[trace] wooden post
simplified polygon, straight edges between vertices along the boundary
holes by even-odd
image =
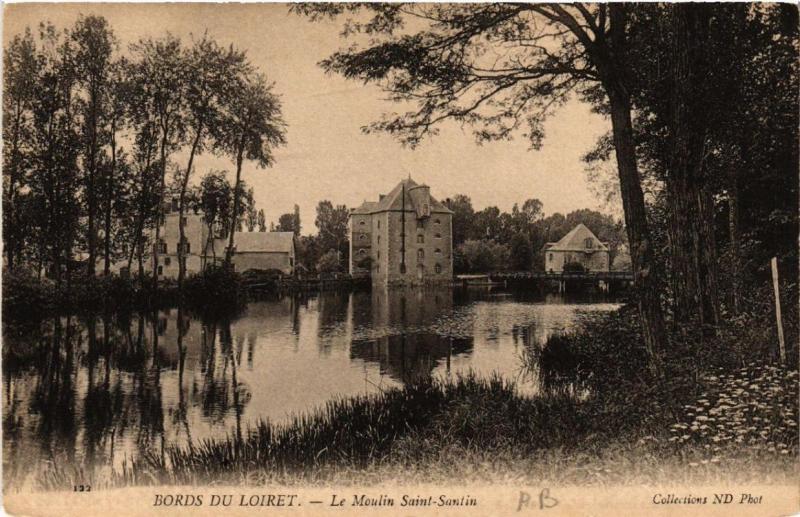
[[[778,334],[780,358],[782,364],[785,364],[786,360],[785,345],[782,322],[781,309],[779,286],[779,281],[777,263],[777,258],[773,257],[771,260],[771,265],[775,302],[776,318]]]

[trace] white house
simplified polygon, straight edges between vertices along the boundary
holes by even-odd
[[[586,271],[601,272],[606,272],[610,271],[609,256],[609,249],[606,243],[600,241],[584,224],[580,223],[559,241],[554,243],[546,243],[545,248],[545,271],[550,272],[563,272],[566,264],[580,264]]]

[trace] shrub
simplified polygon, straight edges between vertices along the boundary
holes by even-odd
[[[185,282],[183,291],[181,295],[190,307],[202,314],[213,313],[217,315],[226,314],[235,314],[241,310],[246,301],[245,291],[242,287],[241,276],[231,269],[223,267],[213,266],[200,273],[189,277]]]
[[[459,266],[469,272],[476,273],[484,273],[497,270],[508,269],[511,252],[507,245],[498,243],[493,240],[467,240],[457,248],[456,255],[462,257],[458,260],[463,261]]]
[[[30,272],[18,269],[13,271],[5,269],[3,272],[2,299],[3,318],[14,319],[26,319],[39,317],[52,309],[56,296],[55,285],[47,279],[42,280],[38,279]]]
[[[667,374],[668,383],[660,382],[651,376],[636,309],[631,306],[625,306],[618,311],[596,315],[585,315],[575,331],[551,336],[540,351],[526,352],[533,367],[538,369],[541,387],[545,393],[561,394],[568,393],[589,393],[588,404],[599,428],[608,431],[612,429],[632,429],[651,424],[657,428],[663,425],[663,418],[669,418],[669,407],[686,399],[684,377]]]
[[[321,256],[316,266],[319,273],[332,273],[340,271],[339,253],[334,250],[330,250]]]

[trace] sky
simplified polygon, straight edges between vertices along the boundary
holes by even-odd
[[[378,87],[326,74],[316,63],[349,43],[340,37],[341,22],[314,22],[289,12],[286,4],[6,4],[4,11],[3,43],[29,26],[33,28],[47,19],[60,28],[72,26],[80,14],[106,16],[123,49],[140,38],[162,36],[168,31],[188,44],[206,31],[220,43],[246,50],[250,61],[274,83],[274,91],[280,95],[287,124],[287,145],[275,151],[275,165],[263,170],[248,162],[243,166],[243,178],[253,188],[257,207],[264,210],[267,220],[275,222],[282,213],[291,212],[295,203],[299,205],[304,234],[316,233],[314,222],[316,204],[323,199],[353,207],[391,190],[402,179],[410,175],[415,181],[429,184],[432,195],[440,200],[458,194],[468,194],[477,210],[494,205],[505,211],[531,197],[542,201],[545,214],[588,208],[609,212],[609,208],[591,191],[581,158],[610,127],[610,122],[576,99],[565,104],[546,123],[543,149],[533,152],[521,133],[510,141],[477,144],[469,128],[450,124],[412,151],[386,134],[363,134],[360,128],[397,109]],[[232,180],[236,169],[230,159],[206,154],[196,160],[195,180],[211,169],[227,169]],[[181,155],[174,155],[176,162],[185,163]]]

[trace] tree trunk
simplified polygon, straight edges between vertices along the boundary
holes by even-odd
[[[111,235],[113,208],[113,185],[116,168],[116,121],[112,121],[111,128],[111,163],[106,180],[105,191],[105,223],[104,228],[105,232],[104,239],[104,276],[109,276],[111,263]]]
[[[703,321],[702,331],[705,337],[714,337],[720,322],[718,259],[715,231],[714,200],[709,187],[703,186],[697,191],[697,199],[699,218],[698,222],[699,230],[699,271],[702,301]]]
[[[240,204],[240,194],[241,170],[243,162],[244,142],[242,141],[237,154],[236,164],[237,168],[234,190],[234,196],[233,211],[231,215],[229,234],[229,240],[228,247],[226,251],[225,264],[226,268],[230,269],[232,265],[232,260],[234,252],[234,237]]]
[[[87,153],[87,200],[88,210],[87,233],[88,260],[87,277],[91,280],[95,274],[95,264],[97,256],[97,238],[96,225],[97,199],[96,186],[97,152],[97,122],[98,116],[97,111],[98,97],[97,86],[92,86],[90,94],[90,111],[88,123],[89,139]]]
[[[703,172],[706,132],[706,120],[696,114],[701,113],[704,84],[702,78],[703,68],[702,45],[704,28],[701,8],[695,5],[673,5],[672,22],[674,33],[672,83],[670,103],[670,129],[671,139],[669,167],[666,177],[666,183],[670,204],[670,235],[675,322],[682,325],[699,326],[704,334],[713,333],[718,321],[716,246],[713,225],[713,200],[704,183]]]
[[[4,229],[7,234],[7,244],[5,251],[9,270],[13,270],[15,266],[15,259],[17,256],[17,249],[19,245],[18,239],[20,230],[20,220],[19,213],[20,207],[17,206],[18,197],[17,186],[17,180],[19,176],[19,143],[22,114],[22,107],[21,100],[17,99],[15,106],[15,111],[13,129],[13,135],[10,153],[10,159],[11,165],[9,173],[10,182],[9,189],[9,206],[5,207],[8,211],[11,224]]]
[[[732,168],[729,174],[728,203],[728,227],[730,243],[731,264],[732,306],[732,311],[734,315],[738,315],[740,311],[740,292],[741,270],[740,243],[739,216],[739,190],[737,169]],[[743,147],[741,150],[743,156]]]
[[[201,122],[194,139],[190,153],[187,168],[181,183],[181,188],[179,196],[179,235],[178,258],[179,265],[178,282],[178,289],[182,288],[186,272],[185,233],[185,225],[184,221],[186,193],[195,155],[202,136],[203,126]]]
[[[609,94],[610,100],[615,153],[618,165],[618,172],[634,279],[634,288],[637,294],[637,301],[645,345],[650,361],[651,372],[660,376],[661,368],[661,354],[665,348],[665,329],[660,297],[660,290],[654,265],[653,247],[646,216],[644,197],[636,161],[631,118],[631,108],[629,99],[618,93]]]
[[[155,231],[155,241],[153,247],[153,281],[152,285],[154,293],[157,289],[158,283],[158,267],[159,257],[160,229],[163,217],[163,210],[165,187],[166,163],[167,128],[162,122],[162,133],[160,149],[160,183],[157,208],[156,212]]]
[[[139,277],[141,286],[144,287],[145,278],[144,261],[144,241],[140,239],[138,243],[137,257]]]
[[[644,344],[648,355],[650,372],[659,379],[662,375],[661,356],[666,347],[665,327],[660,297],[660,286],[655,268],[653,247],[646,215],[645,203],[636,158],[636,150],[633,134],[630,96],[625,85],[625,79],[621,71],[625,69],[624,65],[627,43],[625,34],[626,14],[624,4],[610,4],[609,9],[611,26],[609,56],[598,60],[598,67],[603,77],[603,84],[609,98],[615,154],[617,161],[621,195],[629,244],[638,310],[641,322]]]
[[[142,252],[140,248],[143,244],[142,233],[144,229],[147,217],[147,185],[149,181],[147,177],[147,173],[152,165],[152,147],[148,147],[143,165],[140,162],[140,187],[136,228],[134,236],[134,243],[131,249],[128,262],[128,267],[130,272],[131,263],[135,254],[138,250],[140,263]]]
[[[212,251],[213,256],[213,260],[212,265],[215,265],[216,261],[216,257],[214,249],[214,236],[213,225],[213,219],[207,226],[207,237],[204,244],[203,254],[202,259],[202,268],[204,272],[207,267],[207,259],[209,248],[210,247]]]

